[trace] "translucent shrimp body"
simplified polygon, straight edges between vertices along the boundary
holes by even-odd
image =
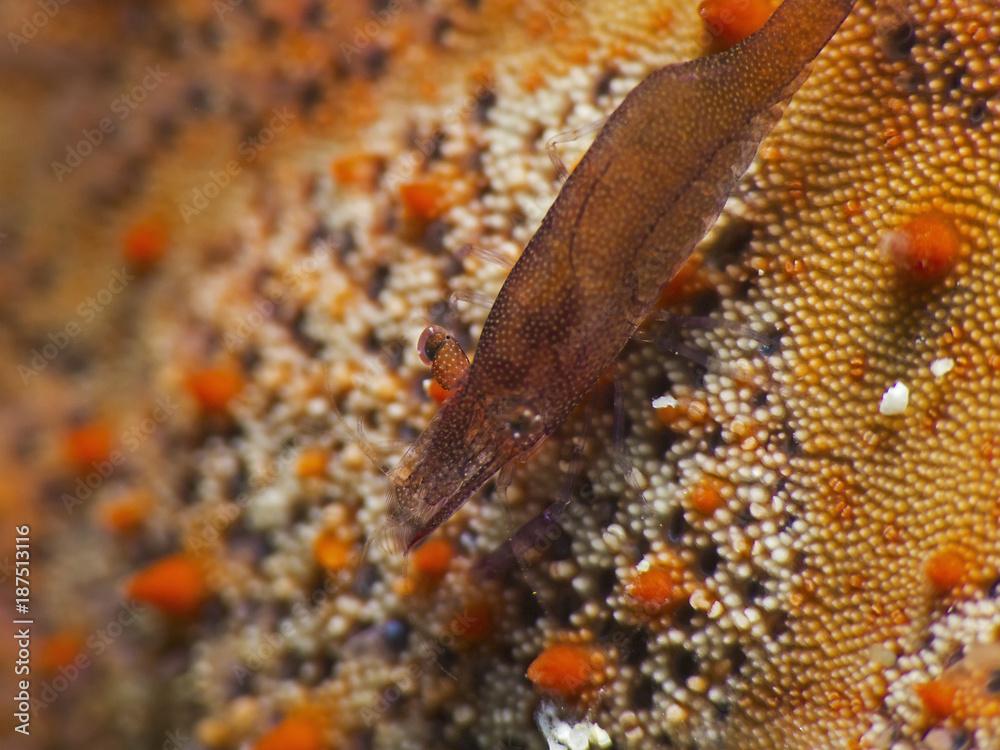
[[[529,453],[560,424],[619,353],[656,302],[660,292],[718,216],[735,185],[752,160],[762,139],[778,120],[782,105],[801,84],[805,70],[850,12],[854,0],[786,0],[761,31],[724,53],[660,69],[635,88],[612,115],[566,184],[503,285],[486,322],[471,365],[460,386],[392,472],[388,513],[390,537],[400,549],[409,549],[447,519],[502,466]]]

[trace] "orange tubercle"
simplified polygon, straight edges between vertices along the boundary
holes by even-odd
[[[925,572],[933,587],[940,593],[946,593],[959,587],[967,581],[969,574],[968,566],[965,556],[955,548],[946,548],[937,551],[930,556],[925,565]]]
[[[130,599],[152,605],[166,614],[179,617],[188,617],[196,614],[202,603],[208,597],[208,589],[204,572],[200,564],[189,556],[181,553],[162,558],[136,573],[127,584],[126,593]]]
[[[678,575],[664,567],[654,566],[637,574],[630,583],[628,587],[629,596],[644,607],[650,610],[659,610],[667,606],[678,603],[686,597]]]
[[[337,536],[333,530],[326,530],[317,537],[313,549],[315,558],[322,567],[331,572],[337,572],[348,568],[353,561],[354,553],[352,545]]]
[[[434,378],[428,380],[427,385],[427,393],[433,400],[439,404],[443,403],[446,401],[453,395],[454,391],[448,390],[441,386]]]
[[[189,373],[186,383],[188,390],[198,403],[201,408],[206,411],[225,411],[242,390],[244,385],[244,380],[242,374],[236,366],[227,364],[203,368]]]
[[[935,717],[944,718],[953,714],[955,710],[955,702],[957,691],[955,687],[947,682],[937,679],[917,686],[916,691],[926,711]]]
[[[521,80],[521,85],[524,90],[528,92],[533,92],[538,90],[545,82],[544,76],[537,69],[531,68],[524,73]]]
[[[688,498],[693,508],[704,515],[712,515],[726,504],[722,492],[722,482],[713,478],[704,478],[689,491]]]
[[[357,153],[344,156],[333,160],[331,164],[331,173],[335,181],[342,186],[363,189],[371,189],[375,184],[379,172],[380,166],[378,158],[372,155],[364,153]]]
[[[439,180],[425,179],[404,184],[400,188],[400,195],[407,214],[413,218],[429,221],[438,218],[448,207],[448,192],[446,188]]]
[[[412,552],[412,562],[416,573],[426,579],[435,579],[443,577],[448,570],[454,553],[451,543],[444,539],[430,539]]]
[[[123,250],[126,260],[130,263],[137,266],[149,266],[154,264],[162,258],[166,251],[168,243],[168,231],[164,222],[159,217],[150,217],[137,222],[126,230],[123,240]]]
[[[585,40],[579,42],[564,43],[559,46],[559,50],[562,54],[563,58],[577,66],[584,66],[589,60],[593,43]]]
[[[97,464],[108,461],[111,455],[113,442],[112,432],[108,424],[100,420],[94,420],[70,430],[65,439],[64,451],[68,461],[79,471],[83,472],[91,469]]]
[[[296,466],[296,471],[299,477],[304,478],[309,477],[318,478],[326,475],[329,456],[326,450],[319,448],[312,448],[301,451]]]
[[[956,263],[961,252],[961,239],[951,220],[940,213],[931,211],[919,215],[886,236],[883,244],[889,256],[900,272],[917,282],[932,283],[946,276]]]
[[[673,11],[668,8],[658,9],[650,15],[648,27],[650,31],[656,34],[665,34],[671,31],[675,20]]]
[[[128,534],[137,530],[147,517],[152,501],[146,492],[139,490],[121,494],[102,503],[97,509],[98,519],[103,526],[110,531],[121,534]]]
[[[484,602],[474,602],[458,613],[453,617],[449,625],[449,631],[465,641],[471,643],[483,641],[492,634],[494,625],[494,617],[491,608]]]
[[[321,750],[326,746],[323,735],[323,728],[317,720],[308,716],[290,716],[279,723],[258,739],[253,750]]]
[[[522,27],[529,36],[534,39],[539,39],[551,33],[552,27],[552,21],[540,12],[531,12],[524,20]]]
[[[84,638],[79,632],[68,630],[53,634],[43,641],[38,660],[39,669],[43,672],[49,674],[56,672],[60,668],[72,663],[82,651],[84,644]]]
[[[699,13],[713,39],[713,47],[724,49],[733,46],[762,28],[774,11],[774,4],[769,0],[703,0],[699,7]]]
[[[528,679],[540,690],[566,698],[578,697],[591,683],[593,672],[591,650],[583,646],[570,644],[555,644],[544,649],[529,666],[527,672]]]

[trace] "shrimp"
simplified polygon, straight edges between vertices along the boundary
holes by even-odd
[[[554,432],[617,356],[655,305],[659,293],[716,220],[735,185],[750,164],[762,140],[778,120],[784,104],[804,80],[807,67],[850,13],[855,0],[786,0],[759,32],[726,52],[659,69],[640,83],[611,115],[562,190],[508,276],[488,316],[472,361],[467,370],[452,350],[449,358],[457,389],[390,474],[387,538],[396,549],[409,550],[456,512],[497,470],[532,453],[543,439]]]

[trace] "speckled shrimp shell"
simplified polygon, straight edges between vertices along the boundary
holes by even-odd
[[[660,291],[710,227],[765,136],[778,119],[782,105],[801,83],[805,70],[850,12],[853,0],[787,0],[760,32],[722,54],[662,68],[635,88],[612,115],[568,181],[508,277],[488,317],[472,363],[457,390],[392,472],[388,514],[389,538],[399,549],[409,549],[440,525],[500,468],[529,452],[554,431],[622,349],[652,307]]]

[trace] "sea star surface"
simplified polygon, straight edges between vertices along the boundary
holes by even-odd
[[[863,0],[813,67],[708,238],[663,295],[666,321],[650,321],[592,396],[534,458],[485,490],[407,559],[373,544],[385,519],[386,466],[392,465],[449,394],[428,386],[415,344],[428,322],[447,328],[472,351],[492,299],[562,184],[546,145],[571,169],[601,120],[651,70],[737,42],[768,17],[770,3],[679,0],[285,3],[66,4],[39,22],[32,2],[6,3],[0,18],[21,37],[0,56],[1,241],[8,254],[0,300],[4,449],[0,512],[5,528],[30,523],[37,550],[37,739],[53,746],[458,749],[594,747],[732,749],[1000,748],[1000,273],[1000,10],[994,0]],[[519,536],[520,559],[506,566],[495,550],[556,502],[544,535]]]

